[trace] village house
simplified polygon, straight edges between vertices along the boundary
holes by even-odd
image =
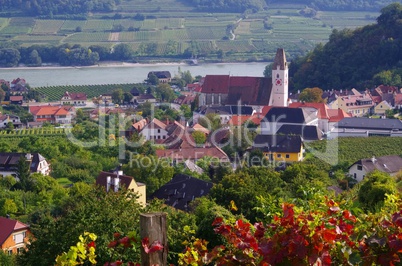
[[[71,124],[72,119],[75,115],[75,111],[74,107],[70,106],[53,106],[49,105],[47,106],[31,106],[30,105],[29,110],[32,115],[35,122],[45,122],[65,124]]]
[[[155,75],[159,80],[160,83],[169,83],[171,80],[172,79],[171,74],[169,71],[152,71],[147,74],[148,79],[149,79],[151,75]]]
[[[348,170],[348,174],[352,177],[358,182],[361,182],[367,174],[375,170],[390,174],[392,176],[396,174],[402,170],[402,158],[397,155],[388,155],[390,156],[375,157],[363,159],[359,160],[351,165]]]
[[[161,149],[156,150],[156,157],[161,158],[170,159],[174,164],[178,164],[184,162],[188,160],[195,162],[202,158],[206,157],[211,157],[215,162],[224,163],[229,163],[230,161],[228,156],[223,150],[216,146],[210,146],[208,147],[191,147],[185,148],[169,149],[159,150]]]
[[[343,96],[338,97],[336,100],[329,104],[331,110],[332,109],[337,109],[339,108],[350,114],[355,117],[361,117],[372,112],[374,105],[371,95],[366,92],[362,94],[358,92],[353,95]]]
[[[19,95],[15,96],[10,96],[10,104],[17,105],[22,105],[23,101],[23,97],[22,95]]]
[[[9,91],[10,95],[20,95],[28,93],[29,90],[28,89],[26,86],[26,82],[25,79],[24,79],[19,78],[15,79],[11,82]]]
[[[14,128],[18,128],[22,127],[22,122],[21,122],[19,117],[14,115],[7,114],[1,115],[0,113],[0,129],[2,129],[7,128],[9,123],[13,123],[12,124]]]
[[[0,152],[0,176],[16,176],[17,171],[18,163],[21,158],[25,158],[25,160],[29,163],[30,173],[39,173],[45,175],[49,175],[50,171],[50,165],[47,161],[41,154],[37,153],[14,153]]]
[[[386,111],[391,110],[394,108],[385,100],[383,100],[374,107],[374,114],[379,115],[385,115]]]
[[[137,201],[143,206],[147,205],[146,204],[146,185],[140,182],[136,182],[134,178],[130,176],[124,175],[122,170],[118,169],[111,172],[106,172],[104,171],[100,172],[96,180],[96,185],[103,187],[107,192],[111,191],[116,192],[123,188],[124,188],[134,193],[137,193],[138,197]]]
[[[8,217],[0,217],[0,249],[5,253],[9,255],[22,253],[22,251],[26,249],[26,246],[29,242],[29,237],[31,233],[29,225],[23,223],[17,220],[11,219]]]
[[[61,104],[64,105],[85,106],[86,105],[87,99],[87,95],[84,93],[73,93],[66,91],[62,97],[61,100]]]
[[[288,163],[302,161],[304,158],[304,151],[302,139],[299,135],[272,135],[260,134],[255,137],[253,142],[252,149],[256,149],[261,150],[266,158],[270,161],[284,162]]]
[[[143,104],[148,102],[149,103],[156,103],[157,101],[157,99],[151,94],[143,94],[139,96],[136,99],[136,103],[139,104]]]
[[[89,116],[91,120],[97,120],[100,118],[98,117],[102,115],[106,116],[114,114],[118,114],[122,117],[125,117],[125,111],[122,109],[118,107],[114,108],[104,108],[100,107],[95,109],[90,112]]]
[[[197,198],[202,197],[208,195],[213,185],[213,183],[201,180],[188,175],[180,174],[175,174],[173,178],[167,183],[162,186],[152,194],[151,198],[156,198],[164,200],[164,203],[177,209],[184,211],[190,211],[190,203]]]
[[[250,116],[254,114],[255,112],[251,106],[229,105],[225,106],[202,106],[193,112],[193,121],[194,123],[198,123],[200,118],[204,117],[209,114],[214,114],[218,116],[221,124],[227,124],[229,121],[234,115],[239,116]]]

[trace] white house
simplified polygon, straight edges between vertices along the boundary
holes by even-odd
[[[375,157],[364,159],[359,160],[353,164],[349,168],[349,175],[359,182],[362,181],[367,174],[375,170],[387,173],[391,175],[395,175],[398,171],[402,170],[402,158],[397,155],[391,155],[387,156],[379,157],[377,158]]]
[[[14,115],[7,115],[9,114],[1,115],[0,113],[0,129],[5,128],[7,127],[8,123],[10,123],[11,122],[14,126],[14,128],[17,128],[22,126],[22,124],[19,117]]]
[[[47,176],[50,172],[50,165],[44,157],[38,153],[6,153],[2,152],[0,155],[0,176],[6,176],[10,175],[12,176],[16,176],[18,163],[21,158],[25,158],[29,164],[31,173],[40,173]]]
[[[141,135],[147,140],[163,140],[167,138],[168,136],[168,132],[166,128],[167,126],[166,124],[155,118],[151,121],[151,122],[144,126],[140,132],[138,133]]]

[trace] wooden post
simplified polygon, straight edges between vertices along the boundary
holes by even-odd
[[[166,213],[157,212],[159,213],[144,213],[140,214],[140,234],[141,240],[147,237],[150,245],[155,241],[160,241],[164,248],[162,250],[151,253],[146,254],[142,246],[141,249],[141,266],[163,266],[167,265],[168,244],[167,239],[167,232]]]

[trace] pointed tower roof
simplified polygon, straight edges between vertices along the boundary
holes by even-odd
[[[278,48],[277,51],[276,55],[274,60],[272,69],[276,70],[278,67],[278,65],[280,70],[285,70],[288,68],[286,60],[285,52],[283,48]]]

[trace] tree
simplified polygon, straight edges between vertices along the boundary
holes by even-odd
[[[158,77],[153,73],[150,73],[148,77],[147,82],[152,85],[156,85],[155,86],[159,84],[159,82],[160,82]]]
[[[113,59],[118,60],[131,60],[132,58],[134,53],[132,48],[128,44],[122,43],[123,44],[118,44],[113,47],[113,54],[112,52]]]
[[[31,66],[40,66],[42,64],[42,60],[37,50],[33,49],[29,55],[28,61],[27,64]]]
[[[221,127],[221,123],[219,115],[215,113],[210,113],[200,118],[199,119],[198,123],[204,127],[212,131],[217,129]]]
[[[1,88],[0,89],[0,102],[4,100],[6,95],[5,91]]]
[[[121,89],[117,89],[112,92],[112,99],[113,103],[118,103],[118,104],[122,102],[123,98],[123,90]]]
[[[33,188],[33,183],[32,179],[30,175],[30,165],[27,160],[24,156],[21,156],[19,160],[17,165],[16,178],[17,178],[19,182],[15,184],[15,188],[21,189],[25,191],[31,191]]]
[[[191,134],[194,139],[195,143],[199,146],[205,144],[206,138],[206,137],[205,133],[204,133],[200,131],[195,131]]]
[[[16,48],[3,48],[5,49],[0,49],[0,65],[7,67],[12,67],[17,66],[21,58],[19,50],[15,49]]]
[[[123,95],[123,102],[128,103],[130,103],[133,97],[133,96],[132,94],[128,92],[124,92]]]
[[[43,210],[39,210],[31,215],[29,221],[35,239],[32,239],[26,251],[18,257],[18,264],[30,266],[39,265],[54,265],[56,256],[77,243],[78,237],[86,231],[92,232],[97,235],[97,260],[100,265],[104,265],[105,262],[109,261],[112,251],[106,247],[113,238],[114,233],[124,233],[137,230],[135,226],[139,224],[139,214],[143,209],[135,199],[137,195],[123,189],[117,192],[109,193],[103,188],[77,183],[70,190],[70,196],[68,201],[65,201],[53,211],[47,209]],[[138,256],[139,253],[128,255],[122,259],[137,261],[137,259],[129,256]]]
[[[272,63],[268,65],[267,65],[264,70],[263,75],[264,77],[268,78],[272,77],[272,69],[273,63]]]
[[[396,192],[396,186],[395,181],[392,177],[385,173],[377,171],[368,174],[365,178],[364,182],[361,186],[358,193],[358,198],[360,203],[362,203],[363,207],[368,210],[373,212],[377,210],[382,207],[387,194],[391,195]]]
[[[320,103],[324,102],[324,99],[322,97],[323,92],[320,88],[316,87],[312,88],[307,88],[302,91],[299,96],[299,101],[306,102]]]
[[[191,84],[193,81],[194,80],[189,70],[185,71],[181,73],[181,77],[186,83],[187,84]]]

